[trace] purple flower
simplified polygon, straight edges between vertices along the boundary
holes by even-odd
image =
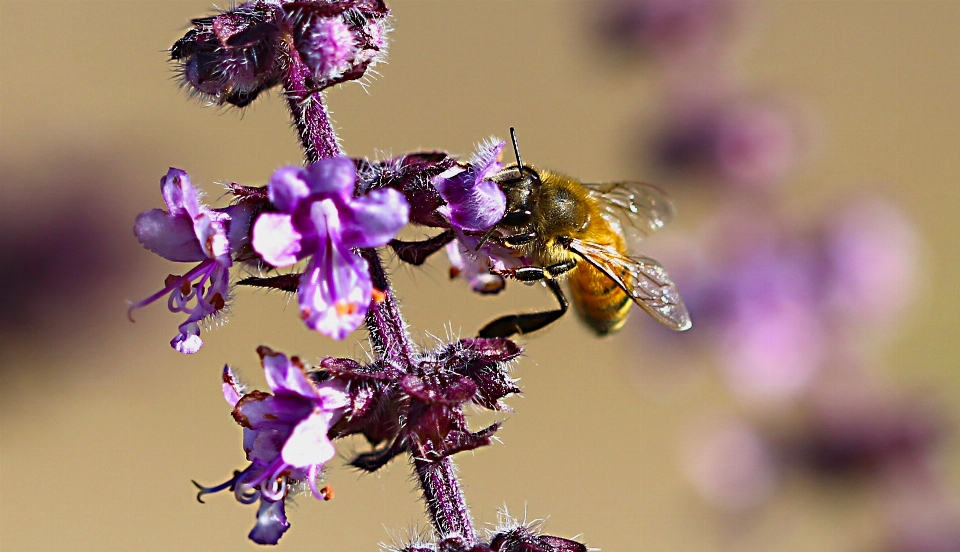
[[[179,262],[200,262],[183,276],[171,275],[166,279],[164,288],[143,301],[131,304],[130,311],[150,304],[164,296],[168,296],[168,309],[172,312],[183,312],[189,314],[187,320],[179,326],[180,332],[170,343],[179,353],[194,354],[202,347],[199,322],[222,311],[229,297],[229,268],[232,264],[231,254],[235,253],[247,243],[251,214],[250,208],[242,203],[223,209],[211,209],[200,203],[198,195],[186,172],[172,167],[161,180],[161,189],[168,211],[155,209],[141,213],[135,222],[134,233],[145,248],[169,260]]]
[[[309,327],[335,339],[343,339],[362,323],[372,297],[372,286],[367,262],[350,249],[384,246],[408,222],[409,206],[401,193],[391,189],[374,190],[361,197],[353,197],[356,180],[356,166],[350,158],[338,157],[319,161],[306,168],[284,167],[274,173],[268,186],[270,199],[279,212],[264,213],[256,221],[253,231],[253,248],[270,264],[280,268],[309,257],[309,262],[299,282],[298,295],[302,318]]]
[[[775,100],[731,99],[709,97],[713,94],[706,91],[707,98],[700,97],[701,90],[693,90],[680,97],[664,125],[654,136],[650,147],[654,162],[666,171],[689,177],[694,176],[703,180],[743,188],[752,192],[776,189],[781,186],[795,165],[801,152],[800,123],[788,107]]]
[[[334,456],[336,450],[327,435],[331,426],[343,417],[349,403],[345,381],[334,379],[315,385],[307,376],[305,367],[296,357],[290,358],[262,346],[257,351],[261,358],[267,382],[273,394],[257,391],[246,393],[228,366],[223,369],[223,395],[233,409],[233,417],[244,429],[244,449],[250,465],[223,484],[208,488],[197,485],[200,490],[198,497],[226,489],[233,490],[238,501],[245,504],[260,501],[256,525],[248,536],[258,544],[275,544],[289,526],[284,513],[284,501],[292,483],[305,482],[317,499],[328,499],[326,489],[318,490],[316,481],[324,464]]]
[[[471,158],[467,166],[458,165],[439,175],[434,182],[436,189],[447,204],[438,209],[449,221],[454,228],[467,231],[483,231],[489,229],[502,219],[505,212],[506,198],[499,186],[489,178],[504,167],[498,160],[505,143],[490,139],[479,146],[478,150]]]
[[[525,265],[526,261],[522,257],[518,257],[516,251],[488,241],[478,250],[479,238],[466,235],[458,230],[457,239],[447,244],[446,251],[451,264],[450,271],[451,279],[462,275],[470,284],[474,292],[485,294],[496,294],[505,287],[505,279],[496,272]]]

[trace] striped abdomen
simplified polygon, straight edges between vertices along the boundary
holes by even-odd
[[[625,290],[595,267],[581,259],[569,279],[570,289],[575,307],[583,320],[599,335],[605,335],[617,331],[624,325],[633,302]],[[614,243],[605,243],[599,245],[609,245],[621,252],[625,252],[625,244],[621,236],[611,231],[606,237]],[[623,280],[627,282],[631,276],[624,274]]]

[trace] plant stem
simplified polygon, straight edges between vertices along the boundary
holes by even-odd
[[[448,457],[430,460],[433,451],[428,443],[414,456],[413,463],[434,530],[441,537],[458,533],[470,547],[477,543],[476,533],[452,460]],[[290,64],[284,85],[289,108],[300,138],[307,162],[312,163],[323,159],[342,155],[338,140],[320,91],[310,91],[305,80],[309,71],[290,39],[288,45]],[[372,302],[365,321],[371,343],[380,359],[390,362],[407,374],[415,370],[418,355],[401,314],[379,255],[375,249],[361,249],[360,254],[368,262],[374,287],[385,295],[382,300]]]
[[[472,547],[478,542],[470,513],[457,477],[455,465],[450,457],[444,457],[437,460],[432,460],[419,455],[413,459],[413,464],[427,507],[427,511],[433,522],[434,528],[440,538],[455,534],[460,535],[467,547]]]
[[[322,91],[310,90],[307,84],[309,69],[303,61],[291,38],[286,42],[289,55],[289,68],[284,83],[287,101],[303,147],[306,161],[312,163],[327,158],[335,157],[342,154],[337,136],[332,124],[323,98]]]

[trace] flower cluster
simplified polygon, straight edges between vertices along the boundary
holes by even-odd
[[[496,293],[503,289],[505,281],[496,271],[522,266],[525,261],[516,256],[516,252],[489,241],[481,243],[482,235],[500,221],[505,213],[506,197],[491,177],[503,168],[500,160],[505,143],[492,138],[482,143],[467,162],[456,162],[445,154],[412,154],[377,164],[369,164],[364,167],[365,179],[371,187],[391,187],[402,191],[413,206],[411,221],[424,226],[442,228],[445,232],[422,242],[402,242],[395,240],[390,244],[401,259],[412,264],[420,264],[431,254],[445,246],[451,265],[451,277],[463,276],[475,291],[482,293]]]
[[[477,535],[450,456],[490,444],[502,422],[471,432],[463,409],[467,403],[495,411],[508,410],[501,400],[520,391],[508,370],[522,350],[509,339],[462,339],[427,352],[412,343],[376,248],[389,244],[403,261],[418,264],[447,245],[457,274],[466,274],[478,291],[498,291],[504,280],[491,271],[525,262],[482,238],[504,217],[506,197],[491,177],[503,168],[499,161],[504,142],[486,142],[467,163],[440,152],[413,153],[379,162],[344,157],[320,92],[334,84],[361,78],[385,53],[388,11],[382,0],[253,0],[206,18],[193,19],[193,27],[170,49],[185,86],[215,104],[243,107],[269,88],[281,85],[308,164],[278,168],[265,187],[227,185],[235,203],[221,210],[204,206],[183,170],[171,169],[160,185],[168,210],[153,209],[138,216],[134,231],[143,246],[171,261],[200,263],[182,276],[170,276],[163,290],[131,306],[131,311],[167,296],[170,310],[188,315],[172,345],[183,354],[200,350],[199,323],[222,314],[231,295],[230,268],[241,263],[249,270],[303,269],[240,279],[239,284],[296,292],[300,316],[308,328],[340,340],[366,322],[374,357],[365,365],[351,359],[326,358],[318,369],[264,347],[258,349],[269,391],[246,391],[229,367],[224,368],[222,391],[242,432],[247,465],[222,484],[199,488],[198,499],[229,488],[241,504],[258,503],[257,522],[248,537],[258,544],[276,544],[289,527],[285,507],[292,490],[308,488],[315,498],[331,499],[329,487],[317,488],[322,470],[335,453],[332,439],[361,434],[373,448],[351,460],[354,467],[374,472],[401,454],[409,454],[436,537],[435,544],[412,544],[403,550],[459,552],[585,552],[585,545],[518,525],[502,528],[483,538]],[[408,222],[442,230],[423,242],[400,242],[394,237]]]
[[[349,404],[345,381],[333,379],[318,382],[310,378],[306,368],[297,357],[290,358],[261,346],[258,351],[271,394],[260,391],[245,392],[228,366],[223,369],[223,395],[233,409],[233,417],[244,429],[243,443],[249,465],[223,484],[210,488],[199,486],[198,501],[203,495],[231,489],[240,503],[249,504],[260,500],[257,523],[250,535],[251,540],[260,544],[275,544],[289,527],[285,514],[284,502],[292,485],[305,483],[317,499],[329,498],[326,492],[317,488],[317,480],[323,467],[335,454],[335,449],[327,435],[331,427],[343,417]]]
[[[199,336],[201,322],[222,312],[229,298],[229,272],[234,256],[246,245],[253,210],[250,204],[242,202],[224,209],[212,209],[200,203],[198,194],[184,171],[172,168],[161,180],[161,193],[169,210],[152,209],[137,216],[134,232],[144,247],[166,259],[178,262],[200,262],[183,275],[169,275],[163,289],[142,301],[131,304],[130,311],[147,305],[167,295],[169,311],[187,313],[188,317],[171,343],[177,351],[187,354],[197,353],[203,343]]]
[[[304,2],[283,2],[259,0],[239,4],[232,9],[213,16],[193,20],[193,28],[171,48],[171,59],[179,64],[184,86],[216,103],[244,107],[253,101],[260,93],[282,82],[296,55],[309,69],[308,86],[318,90],[343,82],[360,78],[385,55],[389,12],[381,0],[339,0]]]

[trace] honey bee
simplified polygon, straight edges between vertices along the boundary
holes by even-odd
[[[533,264],[497,272],[502,276],[526,282],[543,281],[561,304],[557,310],[505,316],[492,321],[480,330],[480,337],[506,337],[538,330],[557,320],[568,310],[569,304],[558,282],[562,276],[567,279],[575,308],[583,321],[599,335],[606,335],[617,331],[625,324],[632,302],[638,305],[660,323],[681,332],[692,327],[690,317],[675,285],[661,265],[651,258],[629,255],[623,224],[627,224],[642,236],[657,230],[673,218],[673,207],[663,192],[650,185],[634,182],[587,184],[560,174],[523,165],[513,128],[511,134],[517,161],[491,177],[506,195],[506,210],[503,219],[481,237],[480,246],[488,240],[514,250]]]

